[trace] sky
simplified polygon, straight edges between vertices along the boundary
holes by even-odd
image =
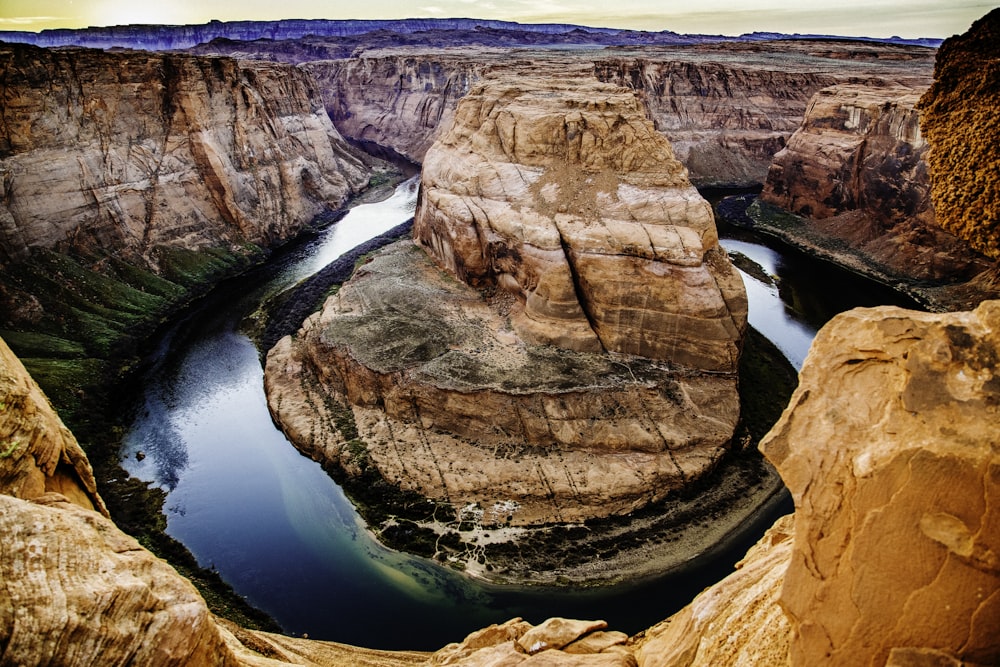
[[[1000,4],[976,0],[468,0],[227,0],[0,0],[0,30],[38,31],[42,29],[116,25],[132,23],[197,24],[213,20],[271,20],[285,18],[368,19],[431,17],[443,18],[464,17],[507,20],[528,23],[570,23],[591,26],[686,33],[738,35],[747,32],[760,31],[882,37],[894,36],[943,38],[966,31],[972,22]]]

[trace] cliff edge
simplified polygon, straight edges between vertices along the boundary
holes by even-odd
[[[665,138],[656,133],[633,93],[588,77],[586,68],[555,76],[549,65],[502,70],[481,81],[459,104],[452,127],[427,153],[413,232],[416,244],[397,245],[372,257],[293,337],[285,338],[268,353],[265,380],[271,414],[296,446],[319,461],[334,463],[348,477],[396,489],[375,500],[396,515],[402,508],[423,507],[437,522],[413,515],[401,526],[398,516],[372,528],[384,538],[415,532],[414,519],[427,531],[428,556],[455,561],[474,575],[500,581],[613,581],[623,575],[612,562],[582,562],[573,567],[542,553],[515,570],[509,557],[528,531],[629,513],[683,492],[715,469],[730,447],[740,411],[736,371],[746,327],[746,296],[738,274],[719,245],[710,206],[693,188]],[[459,534],[440,524],[441,517],[478,529],[463,536],[489,541],[443,550]],[[643,568],[666,567],[686,559],[681,548],[663,563],[651,559]],[[717,529],[730,530],[753,504],[733,503],[741,508]]]

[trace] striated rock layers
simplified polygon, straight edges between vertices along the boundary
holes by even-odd
[[[375,257],[291,338],[283,339],[268,355],[266,381],[271,412],[296,445],[355,474],[372,465],[390,483],[460,509],[485,524],[538,525],[626,513],[683,488],[713,468],[727,447],[740,412],[735,373],[746,319],[746,299],[739,276],[718,246],[710,207],[688,183],[666,140],[655,132],[632,94],[575,73],[562,81],[526,70],[515,77],[499,76],[478,84],[459,106],[453,128],[428,152],[413,236],[428,252],[406,243]],[[357,430],[341,414],[348,407]]]
[[[940,224],[969,243],[975,249],[994,259],[1000,258],[1000,156],[1000,14],[1000,10],[993,10],[973,25],[967,33],[950,38],[942,45],[936,62],[934,83],[920,101],[923,130],[932,149],[927,158],[934,172],[931,194]]]
[[[878,88],[843,84],[821,90],[812,99],[801,128],[791,137],[786,148],[776,155],[760,199],[809,220],[808,229],[844,241],[851,250],[888,273],[919,281],[950,282],[969,279],[986,267],[981,257],[962,241],[938,226],[931,198],[931,177],[925,157],[929,148],[921,132],[919,114],[915,107],[922,91],[903,87]]]
[[[266,245],[291,237],[319,214],[339,207],[351,193],[367,182],[367,170],[333,127],[306,75],[292,67],[281,64],[134,52],[107,53],[83,50],[53,51],[22,45],[5,45],[0,48],[0,74],[5,84],[0,126],[0,263],[24,259],[34,247],[93,257],[118,255],[156,269],[156,250],[165,246],[195,249],[215,246]]]
[[[428,149],[449,125],[458,101],[472,85],[490,72],[519,67],[528,61],[537,67],[549,67],[553,76],[561,76],[566,67],[587,67],[601,81],[632,89],[643,102],[658,131],[665,133],[693,183],[700,187],[762,184],[772,159],[798,127],[812,94],[835,83],[855,82],[873,86],[904,85],[922,88],[930,84],[935,50],[921,47],[866,43],[798,41],[694,44],[598,50],[505,49],[466,46],[432,50],[425,47],[369,48],[342,60],[314,57],[302,66],[319,81],[325,104],[338,129],[349,138],[376,142],[420,163]],[[251,47],[265,51],[256,57],[286,57],[278,46],[256,43]]]
[[[414,223],[414,237],[443,267],[473,287],[496,286],[515,294],[523,305],[512,313],[512,328],[526,341],[588,352],[617,352],[670,361],[696,369],[734,372],[745,322],[746,303],[742,283],[720,249],[711,209],[691,185],[667,142],[644,117],[641,106],[630,92],[595,81],[587,86],[583,71],[562,79],[503,75],[475,89],[461,102],[454,125],[428,153],[422,176],[421,202]]]

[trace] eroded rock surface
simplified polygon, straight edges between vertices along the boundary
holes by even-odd
[[[736,571],[698,595],[690,604],[666,620],[644,631],[636,638],[634,650],[640,665],[644,667],[720,667],[726,665],[785,665],[787,660],[790,636],[790,624],[779,603],[784,576],[792,552],[793,536],[792,519],[790,515],[778,520],[736,566]]]
[[[636,49],[625,46],[600,50],[490,48],[470,46],[432,49],[419,46],[387,48],[361,48],[349,58],[286,56],[280,46],[261,43],[232,46],[256,57],[292,58],[310,72],[319,82],[327,109],[341,133],[354,139],[375,141],[421,163],[427,150],[449,125],[458,101],[475,84],[490,73],[530,63],[537,67],[550,66],[553,77],[564,74],[568,57],[575,67],[590,69],[599,80],[635,91],[658,130],[666,135],[697,186],[748,186],[764,182],[771,160],[798,127],[813,93],[836,83],[861,82],[871,86],[904,85],[923,89],[930,83],[935,50],[922,47],[855,42],[759,41],[752,43],[727,42],[711,44],[651,45]]]
[[[761,200],[806,218],[801,225],[810,228],[803,233],[817,232],[838,239],[854,252],[883,268],[887,273],[918,281],[955,282],[969,279],[986,268],[986,262],[962,240],[938,226],[931,198],[931,179],[926,157],[929,147],[920,129],[920,115],[915,107],[923,90],[904,87],[877,88],[855,85],[841,85],[823,89],[813,97],[802,124],[772,163]]]
[[[265,377],[271,414],[300,449],[359,478],[374,471],[392,486],[447,505],[458,520],[485,527],[537,527],[626,514],[687,488],[714,469],[730,445],[739,414],[736,371],[746,323],[746,298],[739,276],[718,244],[710,207],[689,184],[667,141],[654,131],[633,94],[574,72],[568,79],[525,67],[516,77],[506,72],[481,82],[459,105],[454,126],[427,154],[413,235],[420,245],[403,243],[377,254],[291,338],[284,339],[269,352]],[[478,575],[503,579],[502,570],[487,570],[466,555]]]
[[[54,51],[23,45],[6,45],[0,48],[0,64],[5,92],[0,129],[0,262],[24,259],[34,247],[93,257],[121,256],[156,268],[155,248],[166,246],[191,249],[248,244],[267,245],[292,237],[318,214],[335,209],[367,181],[367,170],[332,125],[306,75],[283,64],[136,52],[109,53],[84,50]]]
[[[969,243],[977,250],[995,259],[1000,258],[1000,202],[997,195],[1000,186],[1000,45],[1000,11],[994,10],[977,22],[964,34],[950,38],[942,45],[936,62],[934,83],[920,101],[923,131],[933,149],[927,158],[936,174],[931,191],[940,224]]]
[[[683,166],[674,158],[669,142],[654,130],[633,93],[588,79],[586,70],[573,70],[558,79],[528,70],[495,76],[476,88],[459,104],[454,125],[425,157],[420,202],[414,224],[414,238],[459,279],[476,286],[495,286],[514,294],[519,300],[511,316],[513,329],[523,340],[582,351],[626,353],[673,362],[691,368],[727,372],[735,370],[746,319],[746,298],[740,278],[719,246],[711,208],[690,184]]]
[[[800,383],[784,415],[760,446],[782,475],[795,501],[795,544],[780,598],[792,627],[791,665],[884,665],[892,653],[937,653],[968,664],[996,664],[1000,656],[1000,453],[996,437],[1000,414],[1000,302],[990,300],[971,312],[934,315],[887,307],[855,310],[836,317],[819,332],[800,374]]]
[[[672,370],[666,363],[524,344],[517,336],[497,302],[509,308],[510,297],[494,296],[492,306],[481,294],[438,269],[420,249],[405,241],[381,253],[325,304],[323,311],[309,318],[295,339],[285,338],[269,353],[265,380],[271,412],[295,444],[317,459],[336,462],[350,472],[373,463],[386,480],[457,508],[476,506],[483,525],[525,525],[576,521],[628,511],[664,497],[710,469],[726,449],[740,411],[734,376]],[[349,411],[363,446],[353,442],[342,412]]]
[[[0,492],[24,500],[32,500],[50,493],[58,493],[81,507],[99,511],[106,516],[107,511],[97,490],[92,468],[82,448],[51,407],[42,391],[4,341],[0,338]]]

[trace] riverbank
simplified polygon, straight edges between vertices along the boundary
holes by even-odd
[[[815,259],[831,263],[849,272],[887,287],[911,299],[922,307],[933,312],[968,310],[977,306],[981,301],[1000,297],[1000,269],[996,265],[966,282],[936,284],[915,280],[889,269],[864,253],[850,246],[840,237],[826,233],[810,224],[808,220],[761,201],[754,195],[739,195],[722,200],[716,210],[722,220],[735,227],[749,229],[758,234],[778,241],[787,247]]]

